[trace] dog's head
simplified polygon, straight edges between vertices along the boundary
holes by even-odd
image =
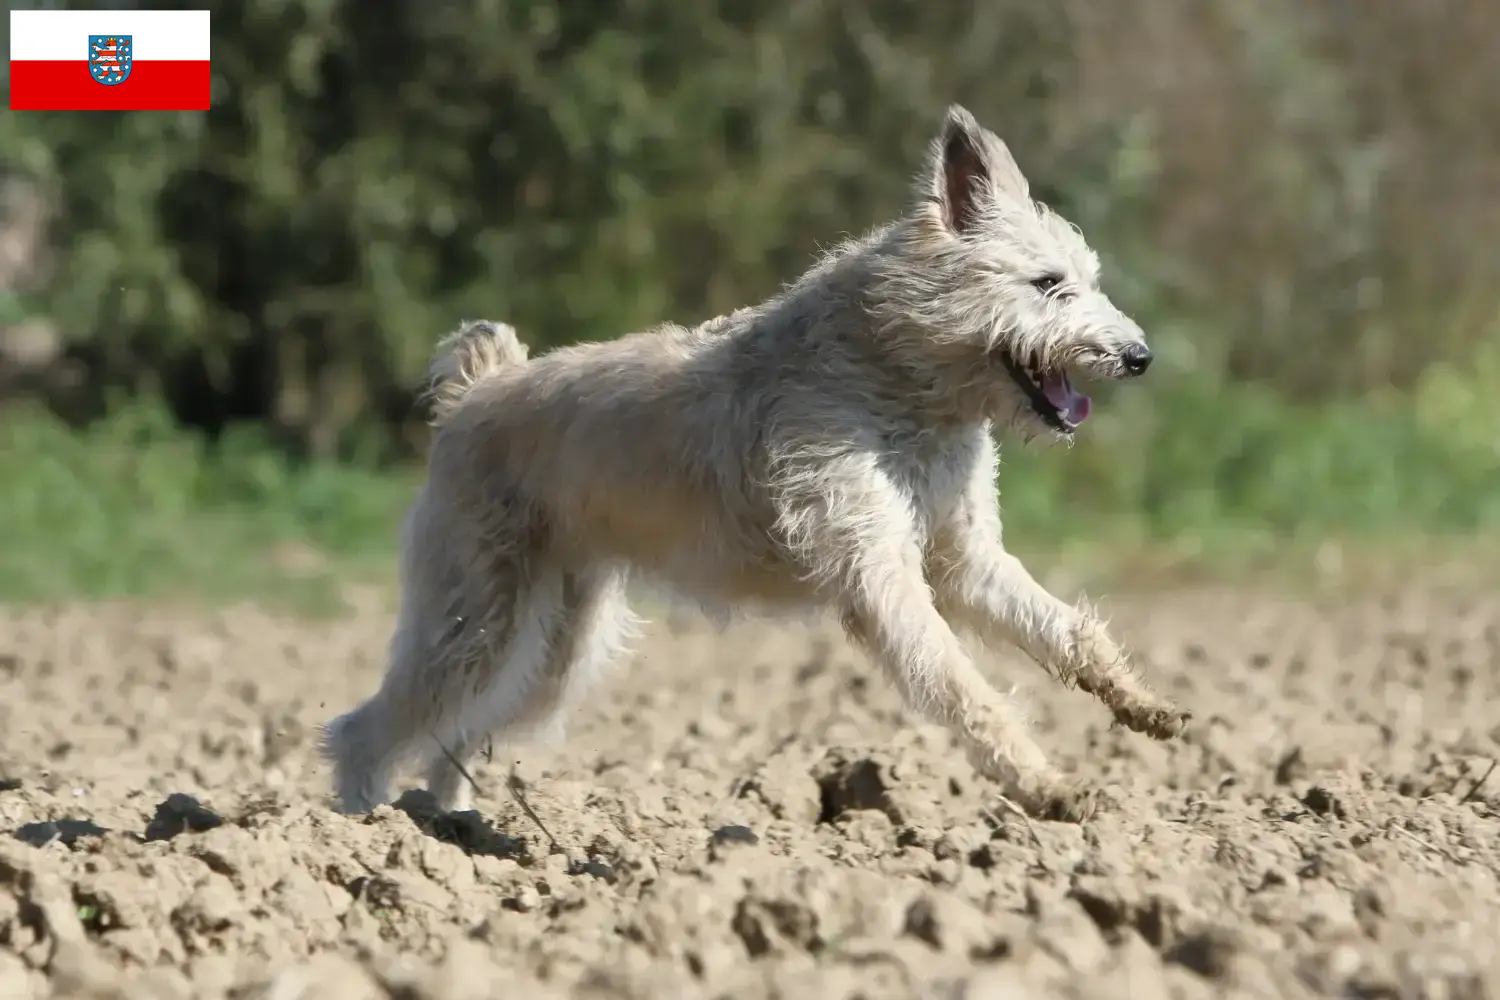
[[[886,277],[889,288],[885,308],[895,307],[902,325],[920,339],[919,349],[954,383],[981,400],[990,419],[1026,434],[1041,433],[1067,440],[1090,413],[1090,399],[1073,385],[1077,375],[1115,379],[1139,376],[1153,359],[1140,328],[1099,289],[1098,258],[1076,227],[1031,197],[1027,181],[1004,143],[959,106],[952,106],[930,150],[927,166],[917,179],[916,206],[902,233],[899,253]]]

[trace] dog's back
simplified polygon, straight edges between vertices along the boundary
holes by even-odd
[[[491,537],[519,531],[564,562],[580,563],[599,558],[620,559],[686,588],[724,582],[726,568],[752,565],[770,555],[768,538],[774,515],[764,489],[764,470],[757,446],[775,397],[770,392],[746,391],[747,378],[771,386],[774,374],[757,379],[744,354],[753,318],[742,315],[738,329],[708,333],[668,326],[606,342],[577,344],[543,353],[508,375],[508,361],[486,368],[478,363],[462,370],[482,373],[473,381],[456,378],[432,441],[427,491],[453,511],[489,522],[481,533]]]

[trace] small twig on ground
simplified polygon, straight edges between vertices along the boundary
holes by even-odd
[[[1009,811],[1019,818],[1025,827],[1033,844],[1038,852],[1038,864],[1046,871],[1045,848],[1029,816],[1020,806],[1004,795],[998,795],[994,798]],[[982,814],[987,816],[997,827],[1001,825],[999,819],[990,810],[982,809]]]
[[[476,794],[481,792],[480,786],[470,773],[445,744],[434,736],[434,740],[446,758],[469,784]]]
[[[549,846],[553,853],[569,854],[563,846],[552,834],[526,799],[524,783],[512,766],[507,782],[507,787],[519,806],[549,841]]]
[[[523,811],[542,833],[549,843],[549,849],[554,853],[568,854],[567,850],[550,831],[546,825],[526,799],[524,783],[512,766],[506,785],[512,796]],[[434,736],[434,740],[446,758],[469,784],[476,794],[483,792],[480,786],[471,774],[443,742]]]
[[[1396,831],[1431,854],[1444,859],[1454,865],[1465,866],[1468,862],[1458,857],[1453,853],[1418,836],[1412,831],[1402,828],[1396,828]]]
[[[1495,770],[1497,765],[1497,760],[1492,758],[1487,769],[1484,773],[1473,785],[1469,790],[1459,801],[1460,804],[1466,803],[1473,798]]]

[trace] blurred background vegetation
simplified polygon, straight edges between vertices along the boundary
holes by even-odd
[[[805,269],[820,247],[893,216],[944,104],[959,100],[1008,140],[1039,195],[1082,226],[1105,260],[1107,289],[1146,326],[1162,360],[1149,379],[1103,397],[1081,443],[1070,451],[1010,449],[1000,484],[1012,539],[1046,549],[1065,539],[1187,554],[1279,549],[1303,539],[1468,536],[1500,523],[1500,7],[1467,0],[845,0],[394,0],[377,8],[345,0],[248,0],[213,11],[214,110],[205,114],[5,114],[0,134],[0,595],[23,596],[236,587],[358,557],[384,572],[424,441],[411,396],[432,342],[464,316],[510,319],[536,348],[615,335],[665,319],[692,322],[764,297]]]

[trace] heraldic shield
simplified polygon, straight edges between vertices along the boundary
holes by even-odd
[[[130,76],[133,59],[132,35],[89,35],[88,39],[89,51],[88,66],[93,79],[100,84],[111,86],[121,84]]]

